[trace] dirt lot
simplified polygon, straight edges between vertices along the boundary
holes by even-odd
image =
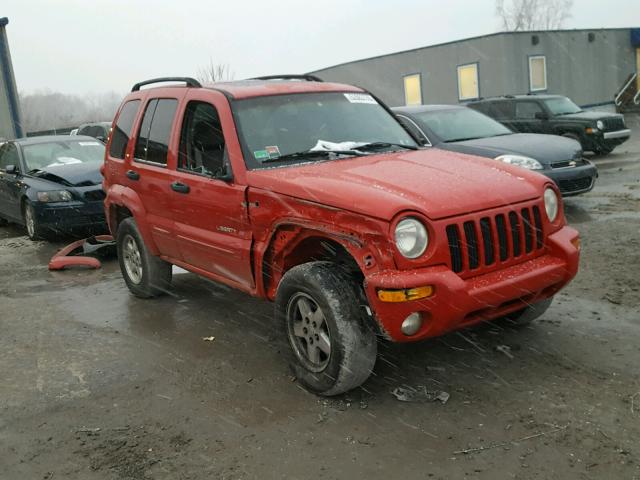
[[[130,296],[114,260],[97,271],[47,272],[46,263],[61,244],[31,243],[17,227],[0,228],[0,478],[5,479],[144,479],[393,478],[640,479],[640,120],[629,118],[636,136],[608,157],[594,159],[602,173],[593,193],[566,201],[566,213],[584,237],[580,275],[558,298],[544,318],[522,332],[493,324],[408,346],[384,345],[372,379],[362,389],[334,400],[320,399],[302,390],[289,376],[272,331],[272,305],[187,274],[175,275],[175,295],[147,302]],[[389,391],[402,384],[443,390],[451,394],[448,403],[401,403]]]

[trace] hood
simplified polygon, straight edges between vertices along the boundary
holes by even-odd
[[[522,155],[533,158],[544,164],[549,164],[561,161],[571,160],[581,155],[582,149],[579,143],[575,140],[554,135],[534,134],[523,134],[504,135],[458,142],[446,143],[441,143],[436,146],[442,149],[492,158],[505,154],[511,154]]]
[[[547,179],[541,175],[523,169],[484,158],[434,149],[407,151],[269,169],[253,170],[246,173],[249,186],[386,220],[390,220],[401,211],[414,210],[422,213],[433,220],[501,206],[540,197]]]
[[[598,111],[583,111],[578,113],[568,114],[556,116],[555,118],[562,119],[589,120],[590,121],[603,120],[609,118],[623,118],[623,116],[619,114],[610,113]]]
[[[85,163],[79,163],[46,167],[32,176],[66,186],[75,187],[81,187],[101,184],[102,178],[99,169],[102,164],[98,162],[89,162]]]

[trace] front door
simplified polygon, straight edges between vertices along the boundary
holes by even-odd
[[[511,127],[518,132],[531,133],[549,133],[550,131],[548,119],[542,118],[540,117],[546,114],[539,102],[530,100],[517,100],[515,103],[515,114]]]
[[[22,215],[21,211],[20,196],[22,186],[20,168],[19,153],[16,145],[10,142],[0,147],[0,214],[3,218],[16,220],[20,220]],[[7,166],[14,166],[17,170],[16,174],[7,172]]]
[[[198,93],[190,93],[191,99],[185,109],[180,138],[178,162],[174,177],[172,201],[178,242],[181,255],[185,262],[246,290],[252,289],[254,285],[251,264],[251,232],[245,200],[245,186],[236,184],[231,180],[217,179],[225,172],[230,172],[225,136],[218,113],[220,105],[216,106],[216,100],[197,100]]]

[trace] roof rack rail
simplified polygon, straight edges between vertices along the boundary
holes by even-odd
[[[198,88],[202,86],[199,81],[190,77],[160,77],[140,82],[135,84],[132,88],[131,92],[139,91],[141,87],[151,84],[165,82],[185,82],[187,87],[194,87]]]
[[[307,74],[285,74],[283,75],[273,75],[257,77],[252,78],[249,80],[303,80],[313,82],[323,82],[323,80],[315,75]]]

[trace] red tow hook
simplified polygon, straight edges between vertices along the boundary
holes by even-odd
[[[53,256],[48,265],[48,270],[62,270],[68,267],[79,266],[97,269],[101,267],[101,262],[96,257],[85,256],[104,249],[115,248],[114,238],[110,235],[100,235],[85,239],[79,240],[72,243],[63,248]]]

